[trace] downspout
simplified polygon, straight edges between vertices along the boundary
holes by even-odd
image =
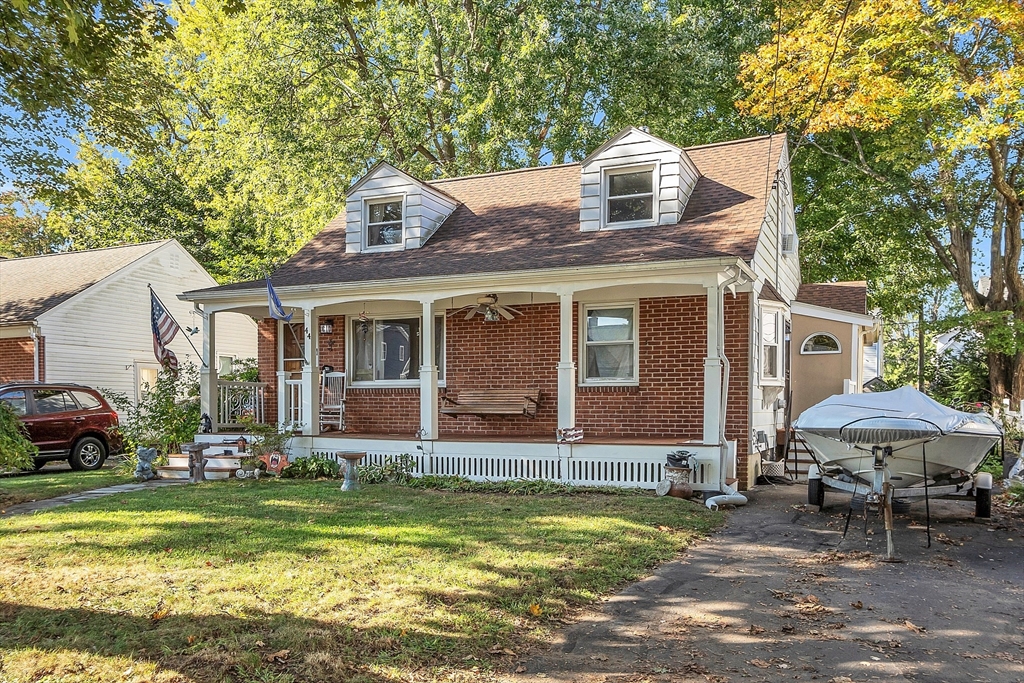
[[[30,328],[30,337],[33,342],[33,381],[38,383],[40,380],[39,359],[40,353],[40,349],[38,329],[34,326]]]
[[[718,356],[723,361],[723,369],[721,399],[719,414],[719,445],[720,449],[719,488],[725,494],[708,498],[705,503],[709,509],[716,509],[720,504],[743,505],[747,503],[746,497],[738,493],[737,489],[726,484],[726,470],[725,466],[728,449],[726,437],[726,432],[728,393],[731,365],[725,354],[724,290],[729,289],[735,299],[735,286],[743,283],[745,276],[741,269],[719,285],[718,309],[715,313],[718,321],[717,340],[716,344]]]

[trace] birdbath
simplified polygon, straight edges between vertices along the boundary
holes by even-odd
[[[356,464],[365,457],[366,452],[337,452],[338,456],[345,459],[345,476],[341,491],[354,491],[359,489]]]

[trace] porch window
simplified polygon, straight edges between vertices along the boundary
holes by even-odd
[[[636,223],[648,223],[654,220],[654,167],[647,167],[606,170],[606,195],[605,224],[617,226]]]
[[[403,239],[403,202],[401,198],[395,198],[382,201],[368,202],[366,210],[366,244],[368,248],[389,246],[402,244]]]
[[[761,384],[766,385],[780,385],[783,381],[782,371],[783,359],[783,338],[785,321],[782,311],[768,307],[763,307],[760,314],[761,356]]]
[[[637,382],[636,306],[632,304],[616,305],[586,306],[584,316],[585,333],[583,342],[584,348],[583,377],[584,383],[633,383]]]
[[[366,319],[354,318],[351,322],[352,335],[351,356],[352,377],[354,382],[389,382],[418,381],[420,362],[420,318]],[[435,363],[438,368],[438,380],[444,380],[444,315],[434,317],[434,347]]]

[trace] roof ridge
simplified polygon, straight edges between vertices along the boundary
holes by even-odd
[[[454,177],[429,181],[423,181],[431,185],[442,183],[469,179],[489,177],[534,171],[546,170],[571,166],[579,166],[581,162],[568,162],[566,163],[545,165],[541,166],[530,166],[517,169],[513,169],[461,176]]]
[[[710,148],[712,147],[725,146],[756,141],[769,139],[775,137],[785,137],[787,133],[772,133],[738,139],[685,147],[682,149],[685,151]]]
[[[17,261],[24,261],[32,259],[74,254],[89,253],[109,250],[122,249],[133,247],[162,244],[172,241],[173,237],[159,240],[151,240],[144,242],[123,244],[89,249],[74,250],[29,256],[6,258],[0,259],[0,262],[7,263]]]

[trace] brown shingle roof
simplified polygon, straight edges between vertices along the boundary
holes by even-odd
[[[125,246],[0,260],[0,324],[28,323],[106,277],[162,246],[166,240]]]
[[[863,315],[867,315],[867,297],[865,281],[851,281],[847,282],[803,284],[799,287],[796,299],[797,301],[809,304]]]
[[[686,149],[702,174],[677,225],[586,233],[579,231],[580,164],[565,164],[436,181],[430,183],[461,203],[423,247],[404,251],[345,254],[345,217],[343,212],[272,275],[274,286],[336,283],[476,273],[502,272],[622,263],[632,264],[730,255],[749,260],[753,256],[763,217],[766,191],[783,147],[780,135],[771,144],[768,136]],[[250,289],[261,286],[261,282],[245,282],[214,288],[218,290]]]
[[[765,280],[759,295],[759,300],[766,300],[784,303],[788,303],[769,281]]]

